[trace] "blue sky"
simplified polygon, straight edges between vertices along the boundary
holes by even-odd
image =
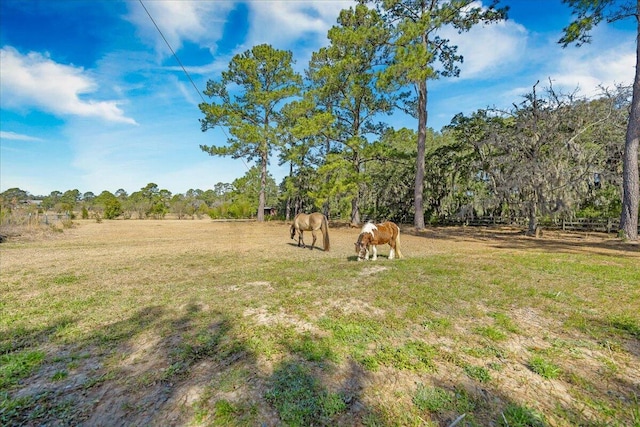
[[[38,196],[77,188],[81,193],[124,190],[131,194],[152,182],[176,194],[192,189],[212,189],[217,182],[229,183],[245,174],[249,165],[240,160],[210,156],[200,150],[199,145],[223,145],[226,139],[223,131],[200,131],[199,96],[143,8],[143,3],[201,92],[209,79],[217,80],[233,56],[261,43],[292,51],[298,71],[304,70],[312,53],[327,44],[326,33],[335,23],[340,10],[355,5],[353,1],[331,0],[283,1],[256,0],[244,2],[223,1],[115,0],[1,0],[0,5],[0,191],[16,187]],[[632,83],[635,64],[635,28],[633,20],[595,28],[592,45],[563,48],[556,43],[571,18],[568,8],[558,0],[501,0],[511,8],[507,22],[474,29],[461,35],[452,32],[446,34],[464,57],[460,77],[429,82],[429,126],[439,131],[457,112],[469,113],[488,106],[507,107],[519,101],[539,79],[544,86],[551,80],[557,89],[595,95],[598,87]],[[415,120],[398,115],[389,119],[394,126],[416,128]],[[278,183],[289,170],[273,161],[268,168]]]

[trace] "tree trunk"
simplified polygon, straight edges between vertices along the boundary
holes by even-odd
[[[638,26],[636,44],[636,68],[633,89],[631,110],[626,133],[625,147],[623,161],[623,189],[622,210],[620,222],[620,231],[626,239],[633,240],[638,240],[638,219],[640,195],[640,182],[638,158],[640,131],[640,27],[640,20]],[[640,1],[638,8],[640,13]]]
[[[257,222],[264,222],[265,199],[265,195],[267,178],[267,156],[266,152],[262,154],[261,165],[261,179],[259,197],[259,205],[257,215]]]
[[[351,205],[352,209],[351,210],[351,216],[350,223],[353,224],[360,224],[361,220],[360,219],[359,206],[358,208],[359,201],[359,197],[357,196],[353,198],[352,197]]]
[[[359,210],[360,200],[362,192],[362,185],[358,184],[355,196],[351,199],[351,213],[350,218],[351,224],[360,224],[361,219]],[[360,165],[359,153],[355,153],[352,161],[355,172],[358,177],[362,172]]]
[[[290,213],[291,213],[291,196],[287,197],[285,209],[285,221],[289,221],[291,217]]]
[[[292,217],[290,215],[291,211],[292,197],[290,193],[288,191],[287,201],[286,199],[285,216],[285,221],[290,221],[288,220]],[[294,179],[293,176],[293,164],[291,161],[290,164],[289,179]]]
[[[530,204],[529,214],[528,229],[527,234],[528,236],[539,237],[538,232],[538,227],[539,229],[537,218],[537,201],[531,201]]]
[[[426,80],[418,83],[418,136],[417,147],[416,170],[414,193],[414,225],[416,229],[425,229],[424,212],[424,202],[423,197],[424,187],[425,165],[426,132],[427,128],[427,85]]]

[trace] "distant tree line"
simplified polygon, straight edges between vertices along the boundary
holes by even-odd
[[[104,190],[97,195],[91,191],[83,193],[76,189],[63,192],[55,190],[46,196],[35,196],[19,188],[12,188],[0,193],[0,224],[8,220],[13,216],[37,211],[67,214],[72,218],[95,219],[163,219],[168,215],[180,219],[192,219],[207,216],[214,218],[244,218],[255,217],[259,188],[258,168],[253,168],[244,176],[237,179],[231,184],[219,183],[207,190],[191,189],[184,193],[174,194],[167,190],[159,188],[156,183],[150,183],[138,191],[129,194],[122,188],[113,193]],[[269,178],[267,200],[273,203],[274,209],[277,204],[277,186],[273,179]],[[36,204],[29,201],[39,201]]]

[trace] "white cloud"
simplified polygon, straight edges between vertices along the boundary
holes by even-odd
[[[205,75],[225,70],[232,56],[260,44],[269,44],[278,49],[292,50],[298,67],[304,67],[312,52],[329,43],[326,36],[329,29],[336,24],[340,11],[356,5],[354,0],[317,1],[280,0],[247,2],[249,27],[242,44],[237,46],[236,51],[222,57],[216,55],[217,43],[222,39],[229,15],[233,10],[237,2],[229,1],[145,1],[144,5],[173,50],[177,52],[188,41],[209,49],[215,58],[211,64],[200,66],[186,66],[189,73]],[[172,54],[147,13],[138,2],[131,2],[127,19],[135,25],[143,38],[155,46],[155,50],[163,60]]]
[[[14,132],[8,131],[0,131],[0,139],[9,140],[22,141],[35,142],[39,142],[43,141],[41,138],[29,136],[30,135],[19,134]]]
[[[268,42],[278,44],[282,44],[298,38],[303,34],[308,33],[325,35],[328,29],[335,21],[337,14],[331,14],[329,19],[321,15],[316,7],[317,3],[304,3],[279,1],[259,2],[251,3],[251,18],[252,22],[248,44],[255,44]]]
[[[151,1],[143,2],[144,9],[139,2],[129,2],[130,15],[126,18],[135,25],[143,38],[151,42],[155,47],[156,52],[163,58],[172,55],[156,26],[157,25],[162,34],[173,50],[178,51],[183,45],[183,41],[189,41],[206,47],[215,52],[216,42],[220,40],[223,34],[226,17],[234,7],[234,3],[229,1],[197,1],[167,0],[165,1]]]
[[[15,49],[7,46],[2,48],[0,52],[0,65],[2,100],[3,108],[28,108],[35,107],[58,116],[71,116],[94,117],[109,121],[136,124],[133,119],[125,116],[123,111],[119,108],[117,100],[99,101],[91,99],[82,99],[81,96],[95,92],[98,88],[96,83],[83,68],[57,63],[48,57],[36,52],[23,55]]]
[[[336,24],[340,11],[355,6],[355,1],[291,1],[281,0],[283,1],[249,2],[251,24],[245,45],[250,46],[265,43],[272,44],[275,48],[293,50],[301,43],[307,42],[304,55],[309,57],[311,52],[329,43],[326,37],[329,29]],[[295,59],[299,61],[308,59],[296,54]]]
[[[624,39],[604,26],[594,35],[592,44],[587,44],[577,48],[573,46],[562,48],[557,42],[558,37],[550,37],[541,44],[528,48],[525,58],[535,62],[535,66],[531,66],[528,72],[520,76],[517,83],[506,95],[511,96],[518,95],[517,99],[521,101],[521,95],[531,92],[532,86],[539,80],[541,87],[548,87],[551,83],[555,90],[564,93],[570,93],[578,90],[578,95],[590,97],[601,95],[601,87],[612,88],[618,84],[630,85],[633,81],[636,61],[635,46],[635,39],[631,37]]]
[[[462,55],[465,60],[459,66],[461,70],[460,79],[480,79],[492,77],[497,75],[512,73],[514,68],[521,61],[526,50],[528,37],[527,30],[521,25],[511,21],[503,21],[495,24],[473,26],[469,31],[458,34],[455,30],[449,29],[443,32],[443,36],[451,40],[450,44],[458,47],[458,53]]]
[[[551,77],[555,85],[569,91],[578,88],[583,95],[592,96],[600,92],[599,86],[612,88],[615,84],[631,84],[633,80],[636,57],[632,46],[620,44],[617,49],[595,49],[584,46],[572,52],[565,52],[558,64],[557,72]]]

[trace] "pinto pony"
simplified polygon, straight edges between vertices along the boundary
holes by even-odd
[[[326,217],[320,213],[317,212],[309,214],[301,213],[295,216],[293,223],[290,228],[291,238],[293,240],[297,231],[298,235],[298,246],[306,247],[303,240],[303,231],[311,231],[313,238],[312,244],[310,249],[313,249],[317,238],[316,233],[317,230],[321,230],[323,238],[323,247],[324,251],[329,251],[330,245],[328,230],[328,222]]]
[[[391,248],[388,259],[402,258],[400,247],[400,229],[394,222],[386,222],[379,224],[374,224],[370,222],[363,226],[361,232],[355,245],[355,249],[358,256],[358,261],[369,260],[369,248],[372,247],[372,260],[377,260],[377,252],[376,245],[389,244]]]

